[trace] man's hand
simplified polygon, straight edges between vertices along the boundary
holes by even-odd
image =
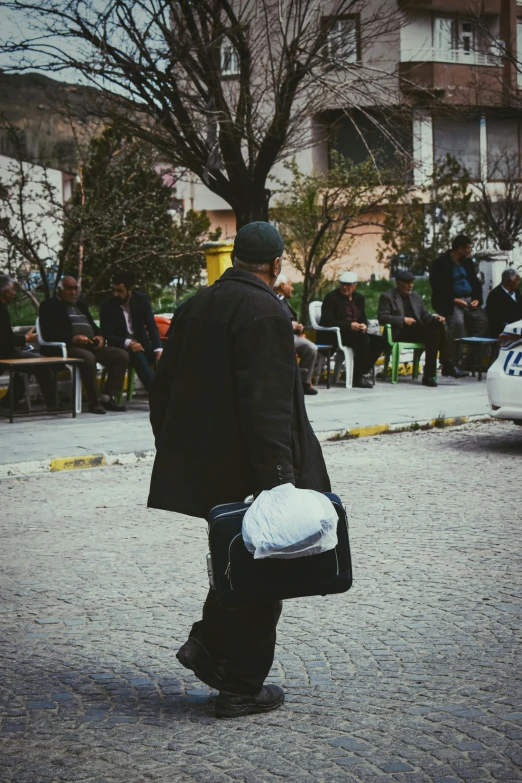
[[[352,322],[351,325],[351,329],[355,331],[366,332],[367,328],[366,324],[356,322]]]
[[[466,300],[459,298],[455,298],[454,300],[454,304],[462,308],[466,308],[468,303],[467,304]]]
[[[128,349],[133,352],[143,352],[144,350],[143,346],[138,341],[132,340],[131,341],[128,346]]]
[[[155,366],[157,367],[163,351],[163,349],[161,350],[156,350],[155,353]]]
[[[74,336],[72,341],[73,345],[81,346],[88,345],[89,343],[89,339],[87,336],[83,335],[78,335]]]
[[[296,321],[292,321],[292,325],[294,333],[299,334],[301,334],[304,330],[304,326],[298,322]]]
[[[440,322],[445,322],[445,317],[442,316],[438,314],[434,314],[435,321],[436,320]]]
[[[32,328],[25,333],[25,337],[26,343],[32,343],[37,342],[38,338],[37,334],[34,327],[30,327]]]
[[[96,349],[99,349],[105,346],[105,342],[104,338],[100,335],[93,337],[93,342]]]
[[[404,317],[404,325],[409,326],[411,326],[415,324],[416,323],[416,319],[411,317]]]
[[[477,308],[479,305],[479,301],[477,300],[472,300],[469,304],[469,306],[473,309]]]

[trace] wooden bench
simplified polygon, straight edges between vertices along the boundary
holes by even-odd
[[[73,418],[76,418],[76,391],[79,381],[79,365],[83,363],[83,359],[56,357],[42,357],[38,356],[33,358],[13,359],[0,359],[0,370],[8,370],[9,374],[9,422],[12,423],[14,416],[14,391],[13,376],[18,368],[26,368],[46,366],[60,368],[68,365],[71,369],[72,379],[71,410]],[[57,373],[55,373],[55,397],[56,393]]]

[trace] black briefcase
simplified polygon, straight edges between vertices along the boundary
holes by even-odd
[[[338,514],[338,543],[335,549],[322,553],[293,559],[269,558],[255,560],[252,554],[245,547],[242,536],[242,523],[244,515],[249,507],[247,503],[233,503],[220,505],[213,508],[208,518],[210,553],[207,557],[210,585],[214,588],[221,603],[228,608],[251,605],[268,601],[308,596],[341,593],[347,591],[352,586],[352,573],[347,516],[339,497],[331,493],[324,493],[332,502]]]

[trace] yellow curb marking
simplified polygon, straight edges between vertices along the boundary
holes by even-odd
[[[351,428],[348,432],[349,435],[353,437],[365,437],[379,434],[390,430],[390,425],[386,424],[380,425],[373,425],[371,426]]]
[[[74,457],[56,458],[52,459],[50,465],[51,472],[104,466],[105,464],[105,456],[101,454],[97,455],[90,455]]]

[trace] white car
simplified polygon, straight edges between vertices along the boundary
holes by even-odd
[[[499,356],[489,369],[487,375],[487,386],[491,415],[498,418],[511,420],[522,426],[522,319],[506,326],[503,332],[499,337],[500,347]]]

